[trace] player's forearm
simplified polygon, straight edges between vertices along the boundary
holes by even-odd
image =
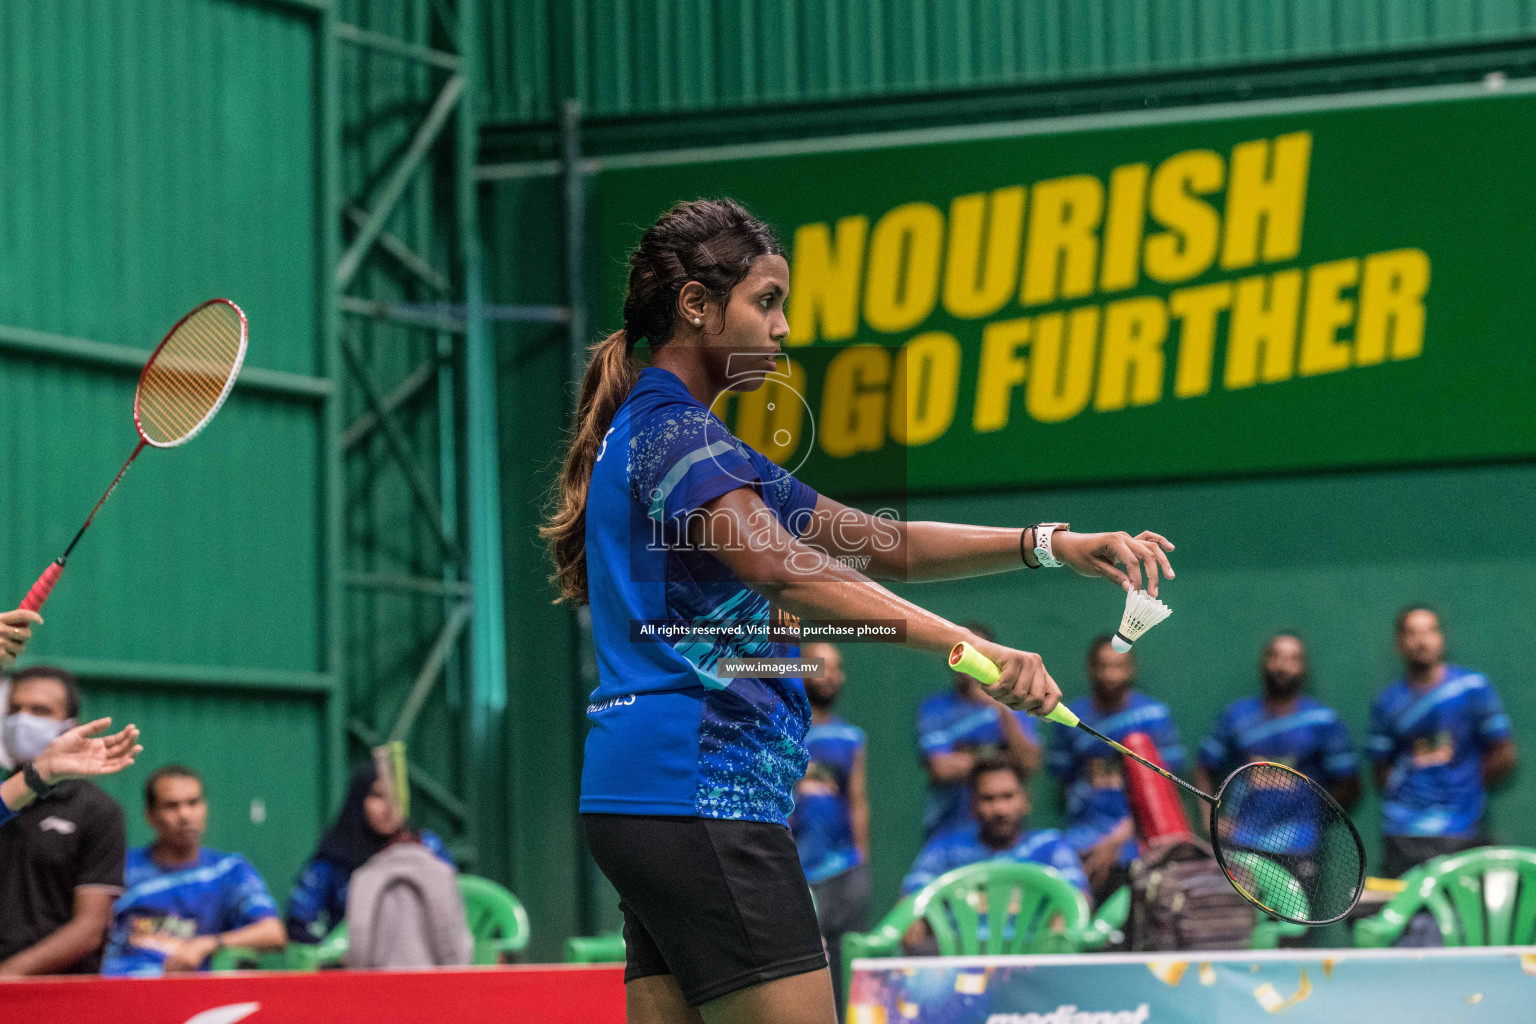
[[[30,804],[35,798],[35,794],[26,783],[21,773],[19,772],[0,783],[0,799],[10,811],[18,811]]]
[[[856,847],[867,859],[869,855],[870,843],[870,822],[869,809],[867,800],[853,802],[850,807],[850,823]]]
[[[899,526],[903,541],[893,549],[882,553],[877,561],[877,574],[883,578],[915,582],[963,578],[994,574],[1023,567],[1020,549],[1022,529],[990,527],[920,520]]]
[[[778,582],[751,584],[778,607],[804,620],[898,621],[905,624],[904,645],[928,652],[947,654],[957,641],[970,639],[969,631],[900,597],[854,570],[829,559],[815,576],[788,574]]]
[[[281,949],[287,944],[287,936],[282,924],[275,915],[221,934],[223,945],[257,949]]]
[[[1039,768],[1041,761],[1040,745],[1026,736],[1016,717],[1011,712],[999,716],[1005,743],[1005,754],[1026,779]]]
[[[0,976],[31,976],[53,974],[67,970],[100,948],[104,941],[105,930],[102,923],[93,919],[76,917],[34,945],[15,954],[0,965]]]
[[[1494,748],[1483,758],[1482,771],[1484,784],[1490,786],[1500,783],[1512,774],[1516,763],[1516,756],[1513,743],[1506,742]]]

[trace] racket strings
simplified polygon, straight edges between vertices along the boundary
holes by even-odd
[[[1358,836],[1342,809],[1315,783],[1298,773],[1278,765],[1254,764],[1239,770],[1225,785],[1215,813],[1215,838],[1231,879],[1256,902],[1282,917],[1305,922],[1324,922],[1340,918],[1356,903],[1363,881],[1363,852]]]
[[[141,428],[147,440],[163,446],[176,443],[192,435],[216,408],[226,392],[233,373],[238,367],[244,343],[244,326],[240,314],[231,304],[215,301],[193,312],[172,332],[144,370],[139,386],[137,409]]]

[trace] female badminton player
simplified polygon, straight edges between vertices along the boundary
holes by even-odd
[[[794,657],[798,649],[751,632],[781,611],[805,620],[905,620],[905,645],[943,656],[961,639],[975,645],[1003,671],[992,693],[1009,706],[1044,715],[1061,695],[1038,655],[992,643],[891,593],[871,577],[912,580],[974,576],[1041,564],[1065,564],[1084,574],[1155,588],[1172,546],[1156,534],[1076,534],[1049,524],[1025,529],[877,520],[817,493],[734,437],[709,410],[723,390],[753,391],[773,369],[787,334],[788,264],[772,231],[733,201],[682,202],[662,216],[631,253],[622,329],[594,346],[549,520],[542,529],[555,561],[554,579],[566,600],[590,603],[601,684],[591,697],[580,806],[591,852],[619,893],[625,923],[627,1012],[629,1024],[835,1024],[833,993],[810,892],[785,820],[808,759],[802,740],[811,714],[800,677],[721,675],[721,658]],[[836,560],[842,554],[871,555],[867,576]]]

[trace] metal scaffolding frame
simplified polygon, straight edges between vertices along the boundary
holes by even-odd
[[[340,797],[349,750],[415,735],[432,701],[454,742],[434,736],[435,770],[412,760],[412,779],[463,865],[496,878],[508,871],[500,772],[506,682],[495,372],[486,315],[499,319],[563,319],[564,310],[484,307],[475,166],[477,152],[478,0],[424,0],[411,4],[340,0],[321,7],[326,267],[332,268],[322,312],[328,373],[338,394],[328,409],[329,567],[330,663],[339,667],[341,699],[331,701],[332,799]],[[415,665],[403,694],[376,688],[363,663],[400,638],[366,612],[371,595],[411,598],[431,621],[419,623],[429,641],[408,648]],[[368,519],[381,480],[405,487],[410,519],[393,527],[384,544],[372,544],[353,524]],[[382,570],[373,564],[375,549],[387,545],[396,565]],[[426,549],[411,550],[411,535],[431,538]],[[422,444],[435,422],[435,443]]]

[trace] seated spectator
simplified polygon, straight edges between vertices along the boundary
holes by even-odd
[[[1496,691],[1484,675],[1445,661],[1445,640],[1438,615],[1426,606],[1410,606],[1397,615],[1394,639],[1406,673],[1377,696],[1372,708],[1369,744],[1376,784],[1383,794],[1383,874],[1395,877],[1431,858],[1485,844],[1482,826],[1487,788],[1512,774],[1516,759],[1510,720]]]
[[[0,977],[68,973],[94,973],[99,969],[101,949],[112,918],[112,903],[122,892],[126,833],[122,809],[89,780],[71,779],[41,792],[0,831]],[[76,677],[58,667],[38,666],[15,673],[10,687],[4,729],[8,751],[19,762],[29,762],[43,753],[56,738],[73,727],[81,707]]]
[[[244,856],[201,847],[207,823],[207,805],[201,778],[190,768],[173,764],[156,769],[147,779],[144,791],[146,820],[158,837],[150,846],[129,851],[125,871],[125,891],[115,904],[115,918],[101,972],[104,976],[150,976],[206,969],[212,954],[226,946],[267,950],[283,948],[286,939],[276,908],[260,875]]]
[[[346,915],[349,882],[354,871],[387,846],[398,834],[401,826],[380,813],[381,798],[375,797],[371,813],[369,797],[379,777],[376,766],[371,762],[359,766],[353,773],[344,804],[290,894],[285,922],[290,941],[318,944]],[[438,835],[424,830],[417,835],[422,845],[443,862],[454,865]]]
[[[1303,691],[1309,679],[1309,660],[1305,644],[1293,634],[1279,634],[1265,643],[1260,662],[1262,695],[1235,700],[1220,715],[1211,733],[1200,743],[1195,785],[1212,794],[1225,776],[1245,763],[1268,760],[1288,765],[1324,786],[1346,810],[1356,805],[1361,795],[1358,760],[1345,727],[1336,713]]]
[[[966,826],[971,820],[966,780],[979,760],[1000,756],[1013,763],[1024,780],[1039,767],[1041,758],[1035,718],[1024,711],[1012,711],[986,695],[975,678],[955,671],[951,691],[936,694],[923,701],[918,712],[917,725],[920,753],[929,781],[922,825],[925,841],[942,832]],[[996,639],[985,625],[973,623],[966,628],[987,640]]]
[[[844,933],[867,930],[871,893],[869,865],[869,808],[866,783],[866,733],[838,716],[833,709],[845,679],[839,649],[830,643],[811,643],[802,647],[802,657],[824,659],[823,675],[803,679],[813,714],[804,741],[810,756],[806,773],[794,789],[795,806],[788,823],[814,896],[819,924],[827,947],[837,1005],[843,1007],[841,941]]]
[[[1030,830],[1024,826],[1031,807],[1028,794],[1016,766],[999,758],[979,761],[972,772],[969,785],[972,820],[965,826],[942,833],[925,844],[900,886],[903,896],[912,894],[947,871],[972,864],[997,860],[1035,863],[1054,868],[1086,894],[1089,886],[1080,859],[1056,829]]]
[[[377,757],[381,768],[365,800],[365,813],[372,831],[388,837],[384,848],[352,873],[346,903],[348,938],[347,966],[356,969],[387,969],[466,965],[472,962],[473,944],[454,868],[421,842],[420,835],[410,827],[405,814],[408,789],[385,755]]]
[[[1025,826],[1031,803],[1016,765],[999,758],[980,760],[974,767],[969,782],[972,818],[968,825],[939,834],[925,844],[901,885],[902,896],[909,896],[950,870],[988,861],[1028,862],[1053,868],[1087,895],[1089,886],[1079,858],[1057,830],[1029,830]],[[926,922],[918,920],[903,938],[904,947],[915,955],[936,954]]]
[[[1126,795],[1122,756],[1080,729],[1053,729],[1047,767],[1060,783],[1068,823],[1066,839],[1082,858],[1097,904],[1128,881],[1129,865],[1139,852]],[[1070,703],[1069,708],[1085,723],[1118,742],[1135,731],[1148,735],[1167,768],[1176,774],[1184,770],[1185,753],[1167,705],[1136,692],[1137,668],[1134,654],[1116,652],[1107,633],[1091,641],[1086,659],[1090,694]]]

